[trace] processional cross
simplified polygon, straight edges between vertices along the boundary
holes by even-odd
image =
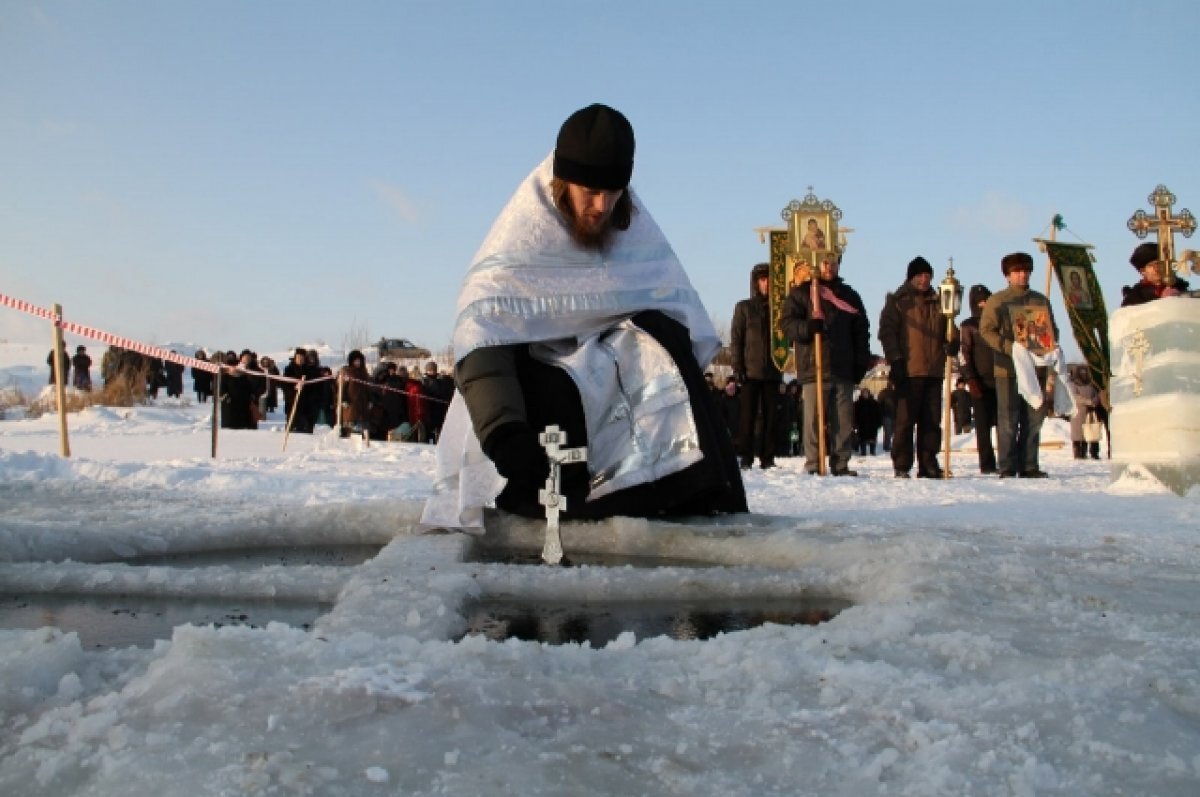
[[[1154,217],[1139,208],[1127,222],[1127,228],[1140,239],[1147,237],[1148,233],[1155,232],[1159,250],[1159,267],[1166,285],[1174,284],[1174,271],[1176,267],[1173,235],[1177,230],[1185,237],[1190,237],[1197,228],[1197,221],[1188,209],[1182,209],[1178,216],[1173,216],[1171,210],[1176,200],[1175,196],[1161,183],[1147,199],[1154,208]]]
[[[561,494],[561,467],[563,464],[587,461],[587,447],[565,448],[568,436],[555,425],[549,425],[538,437],[539,441],[545,449],[549,461],[550,471],[543,489],[539,490],[538,501],[545,507],[547,526],[542,558],[547,564],[558,564],[564,557],[559,526],[559,513],[567,509],[567,497]]]

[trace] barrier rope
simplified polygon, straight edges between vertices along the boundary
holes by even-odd
[[[0,304],[47,320],[67,332],[162,360],[212,373],[238,371],[248,376],[297,385],[302,379],[281,375],[274,375],[247,369],[240,364],[233,366],[217,364],[116,335],[107,331],[65,320],[53,311],[13,297],[0,293]],[[391,387],[378,382],[367,381],[339,373],[303,380],[306,386],[339,378],[363,384],[373,389],[394,392],[409,395],[407,390]],[[449,405],[449,401],[422,393],[419,397],[423,400]]]

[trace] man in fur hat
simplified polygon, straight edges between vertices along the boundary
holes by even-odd
[[[567,499],[566,517],[648,516],[746,511],[745,495],[732,445],[708,397],[702,371],[720,345],[709,316],[664,236],[629,185],[634,161],[634,133],[628,120],[615,109],[597,103],[572,114],[560,128],[555,149],[523,182],[493,226],[470,267],[458,298],[453,344],[458,392],[449,410],[439,443],[435,493],[424,509],[423,526],[481,529],[483,507],[494,500],[498,508],[530,517],[545,516],[537,494],[546,484],[548,460],[537,434],[552,424],[565,431],[567,448],[587,446],[587,463],[563,465],[561,492]]]
[[[1036,408],[1019,392],[1017,365],[1014,361],[1014,345],[1023,345],[1028,335],[1022,335],[1016,321],[1026,316],[1030,310],[1044,314],[1053,332],[1053,340],[1058,341],[1058,332],[1048,298],[1028,287],[1034,259],[1027,253],[1015,252],[1003,257],[1001,263],[1002,272],[1008,281],[1008,287],[992,295],[985,303],[980,319],[980,335],[992,350],[997,400],[997,419],[998,465],[1000,477],[1046,478],[1048,474],[1039,467],[1040,432],[1044,420],[1051,407],[1051,402],[1042,400]],[[1047,367],[1037,367],[1036,372],[1038,383],[1044,389],[1049,378]]]
[[[1147,242],[1136,247],[1130,258],[1130,262],[1141,276],[1141,281],[1131,286],[1123,287],[1122,307],[1138,305],[1160,298],[1180,295],[1188,290],[1188,282],[1176,277],[1171,285],[1166,285],[1165,272],[1161,265],[1158,243]]]

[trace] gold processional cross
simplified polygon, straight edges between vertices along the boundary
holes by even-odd
[[[1173,216],[1171,210],[1177,198],[1161,183],[1147,199],[1154,208],[1153,217],[1139,208],[1127,222],[1127,228],[1140,239],[1147,237],[1148,233],[1155,232],[1159,250],[1159,267],[1167,286],[1174,282],[1174,271],[1181,265],[1176,262],[1173,234],[1178,231],[1185,237],[1190,237],[1197,227],[1196,219],[1187,208],[1183,209],[1178,216]]]

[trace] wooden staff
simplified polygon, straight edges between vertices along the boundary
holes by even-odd
[[[335,424],[340,436],[342,424],[342,410],[343,390],[344,382],[340,369],[337,375],[337,392],[335,418]]]
[[[951,404],[952,396],[951,389],[952,367],[952,357],[948,353],[945,358],[943,400],[944,404],[943,419],[943,440],[945,465],[943,469],[943,478],[948,479],[952,477],[950,465],[951,451]],[[953,339],[953,319],[949,314],[946,318],[946,343],[950,344]]]
[[[293,404],[285,428],[282,451],[286,451],[286,447],[289,434],[294,422],[294,417],[297,411],[301,398],[301,393],[304,386],[306,377],[302,375],[297,385],[295,393],[293,397]]]
[[[220,366],[214,376],[212,400],[213,398],[213,409],[211,431],[211,458],[216,458],[218,449],[218,440],[219,418],[221,402],[221,377],[223,368]]]
[[[65,345],[60,324],[56,322],[53,326],[53,335],[52,364],[55,381],[55,392],[58,409],[58,420],[60,443],[60,456],[69,458],[70,452],[66,416],[65,376],[63,372],[62,353],[65,349]],[[54,304],[52,309],[56,320],[61,320],[62,314],[61,304]]]
[[[814,349],[816,376],[818,435],[818,456],[817,475],[826,475],[826,424],[825,401],[823,385],[823,334],[819,332],[814,335]],[[810,304],[812,308],[813,317],[823,319],[823,313],[820,306],[819,277],[819,265],[814,264],[810,285]]]

